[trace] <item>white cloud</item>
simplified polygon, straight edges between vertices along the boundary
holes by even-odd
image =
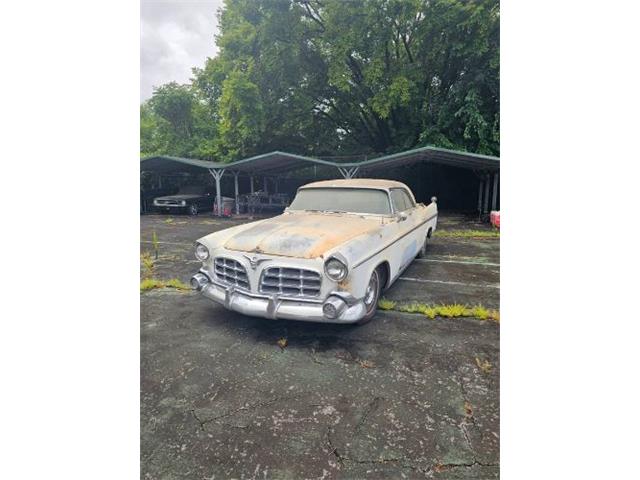
[[[140,101],[150,98],[154,87],[173,81],[184,84],[192,77],[192,67],[203,67],[206,57],[213,57],[217,52],[214,36],[217,32],[217,10],[222,6],[223,0],[142,0],[141,4]]]

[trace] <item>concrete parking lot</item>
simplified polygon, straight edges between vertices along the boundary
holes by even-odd
[[[447,478],[498,478],[499,469],[499,323],[470,318],[430,319],[423,315],[381,310],[371,323],[360,327],[267,320],[247,317],[229,311],[193,293],[158,288],[141,294],[141,477],[146,479],[167,478],[219,479],[234,478],[274,479]],[[415,261],[383,297],[403,303],[417,302],[432,304],[458,303],[499,308],[499,238],[451,238],[446,231],[489,228],[461,217],[441,215],[439,224],[442,234],[434,238],[425,259]],[[205,234],[247,221],[198,217],[149,215],[141,217],[141,252],[154,252],[154,231],[159,255],[153,266],[153,276],[162,279],[178,278],[186,283],[199,266],[193,255],[193,241]]]

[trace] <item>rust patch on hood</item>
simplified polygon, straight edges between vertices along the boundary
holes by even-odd
[[[379,217],[360,217],[355,215],[339,214],[296,213],[282,215],[261,223],[232,236],[224,245],[226,249],[300,258],[314,258],[324,255],[327,251],[360,235],[369,233],[380,227],[381,221]]]

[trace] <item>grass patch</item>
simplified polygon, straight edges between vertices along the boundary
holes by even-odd
[[[174,219],[170,217],[170,218],[165,219],[164,222],[166,224],[170,224],[174,223]]]
[[[470,307],[460,304],[452,304],[432,305],[416,302],[405,304],[398,304],[398,302],[382,298],[378,303],[378,308],[382,310],[392,310],[407,313],[417,313],[422,314],[431,319],[438,317],[451,318],[470,317],[482,320],[491,320],[499,323],[499,311],[485,308],[481,305]]]
[[[446,238],[500,238],[500,231],[496,229],[493,230],[436,230],[433,235],[436,236]]]
[[[394,301],[389,300],[384,298],[379,300],[378,304],[378,308],[382,310],[392,310],[395,308],[397,303]]]
[[[143,252],[140,256],[143,269],[143,277],[148,278],[152,277],[155,263],[154,259],[149,252]]]
[[[148,291],[153,289],[164,288],[171,288],[183,291],[190,290],[190,286],[186,284],[178,279],[163,280],[152,278],[146,278],[141,281],[140,286],[140,291],[143,292]]]

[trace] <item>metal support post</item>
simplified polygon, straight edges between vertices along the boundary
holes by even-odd
[[[265,193],[268,193],[268,189],[267,178],[265,175],[263,178],[263,188]]]
[[[484,204],[483,213],[488,213],[489,201],[490,176],[490,175],[487,174],[485,178]]]
[[[499,173],[494,173],[493,178],[493,182],[492,203],[492,210],[496,211],[497,205],[497,198],[499,182]]]
[[[237,216],[240,212],[239,211],[239,201],[238,197],[239,197],[238,177],[240,172],[238,171],[233,171],[234,179],[235,200],[235,211]]]
[[[252,175],[248,178],[250,179],[250,193],[254,194],[254,177]]]
[[[213,176],[216,182],[216,188],[217,204],[218,216],[222,217],[223,210],[222,205],[222,201],[220,181],[225,172],[225,169],[209,169],[210,174]]]
[[[482,197],[484,186],[483,182],[485,182],[481,179],[479,180],[478,197],[477,208],[479,216],[480,217],[482,213]]]
[[[359,167],[354,167],[349,169],[342,167],[338,167],[338,169],[342,176],[346,179],[350,179],[354,178],[357,173],[359,169]]]

